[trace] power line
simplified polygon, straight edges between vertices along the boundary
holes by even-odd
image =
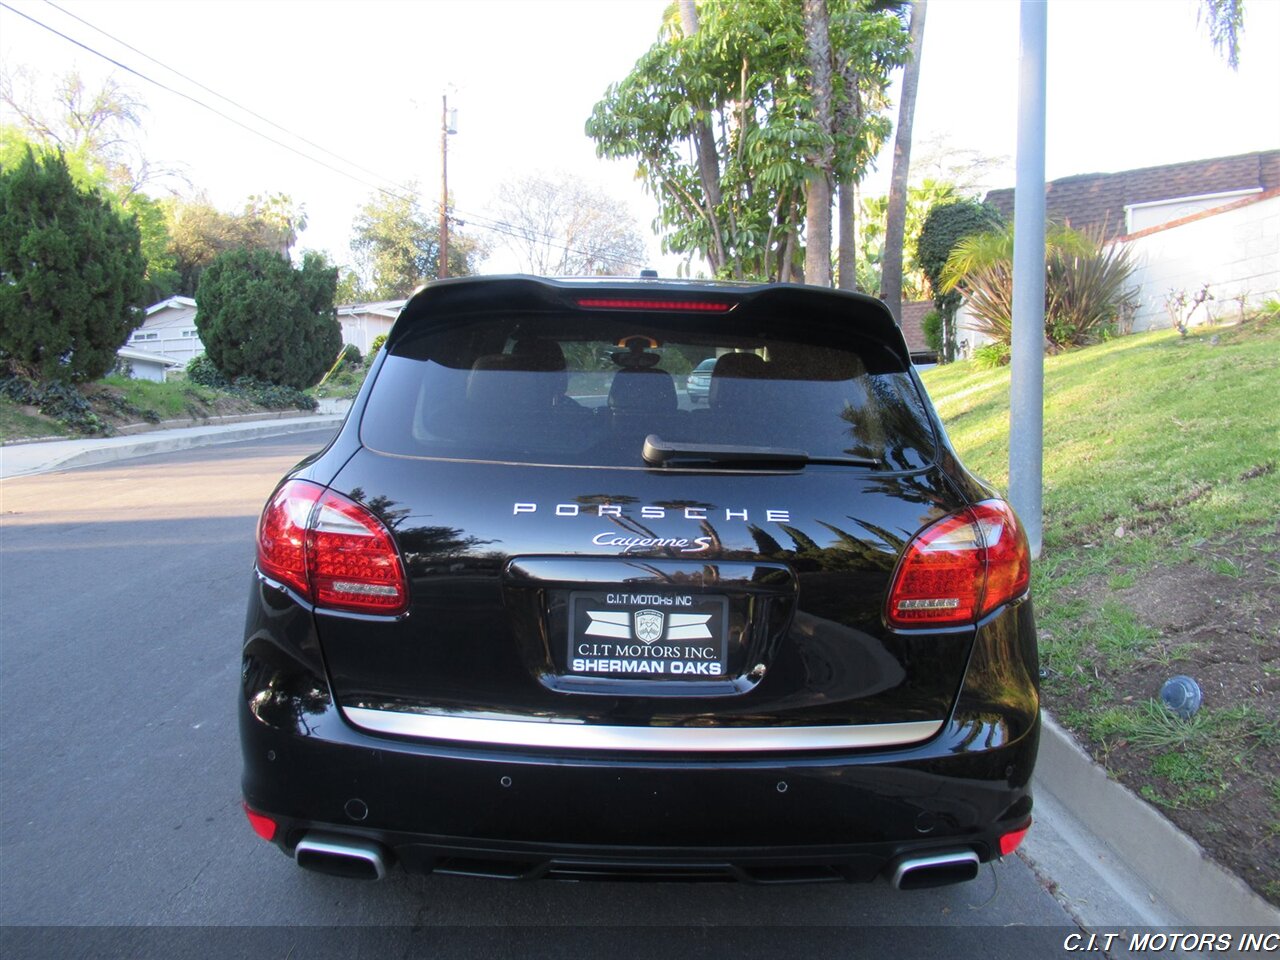
[[[63,14],[81,23],[105,37],[167,71],[268,125],[358,170],[381,180],[392,183],[395,181],[329,149],[285,127],[211,88],[128,43],[76,14],[61,7],[52,0],[43,0],[46,4]]]
[[[176,96],[180,97],[261,138],[342,176],[369,187],[393,199],[411,203],[417,198],[401,194],[348,172],[265,133],[190,95],[153,78],[130,66],[62,32],[50,25],[0,0],[0,6],[138,78]],[[353,168],[390,183],[395,183],[392,179],[372,170],[298,134],[211,88],[49,0],[43,0],[47,5],[176,76],[281,132],[330,156]],[[461,224],[468,222],[480,229],[528,242],[533,236],[551,248],[594,259],[607,260],[638,267],[642,264],[610,257],[600,252],[569,246],[552,235],[537,231],[528,231],[508,222],[453,208],[453,218]]]
[[[33,17],[0,0],[0,6],[119,68],[159,88],[193,103],[251,133],[342,176],[364,185],[393,198],[403,200],[407,198],[304,152],[291,145],[260,131],[190,95],[167,85],[125,64]]]

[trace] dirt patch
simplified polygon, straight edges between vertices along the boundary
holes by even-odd
[[[1115,590],[1097,582],[1069,594],[1091,612],[1106,604],[1123,606],[1149,634],[1145,646],[1122,665],[1086,642],[1079,655],[1095,675],[1085,683],[1050,676],[1046,683],[1046,703],[1118,780],[1151,802],[1202,845],[1216,861],[1240,876],[1269,901],[1280,905],[1280,531],[1212,546],[1202,562],[1156,567],[1140,574],[1135,585]],[[1165,680],[1180,673],[1195,678],[1204,695],[1201,710],[1189,724],[1153,704]]]

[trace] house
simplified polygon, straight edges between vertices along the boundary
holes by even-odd
[[[1190,318],[1192,322],[1233,321],[1249,308],[1280,295],[1280,149],[1164,165],[1114,173],[1073,176],[1046,184],[1046,217],[1085,231],[1099,230],[1107,241],[1126,244],[1136,268],[1131,279],[1137,289],[1137,306],[1128,323],[1133,332],[1172,326],[1175,314],[1182,320],[1200,291],[1207,290],[1209,298]],[[957,318],[958,337],[966,353],[985,339],[966,324],[963,306]],[[1012,222],[1014,190],[990,191],[986,198]]]
[[[388,334],[397,316],[407,301],[403,299],[341,306],[337,307],[337,315],[342,328],[343,344],[353,344],[367,357],[373,340],[380,334],[384,335]]]
[[[192,358],[205,352],[195,324],[196,304],[194,298],[174,296],[148,307],[144,321],[131,335],[126,345],[130,349],[159,355],[174,360],[176,365],[183,366]],[[366,357],[373,339],[380,334],[387,334],[406,301],[402,299],[337,307],[337,317],[341,325],[344,344],[355,344]]]
[[[1226,157],[1177,163],[1113,173],[1083,174],[1046,183],[1045,200],[1047,220],[1062,222],[1082,231],[1102,230],[1105,239],[1114,239],[1156,227],[1239,200],[1280,188],[1280,149]],[[1014,189],[990,190],[985,201],[998,208],[1009,223],[1013,221]]]
[[[932,300],[902,302],[900,326],[913,361],[917,363],[932,363],[936,361],[936,354],[926,341],[923,329],[923,319],[925,315],[936,308]]]
[[[130,348],[167,357],[184,366],[191,359],[203,353],[204,349],[195,325],[196,303],[194,299],[182,296],[174,296],[147,308],[144,323],[133,331],[126,345]]]
[[[124,346],[117,350],[117,370],[131,378],[156,382],[165,382],[168,372],[183,365],[180,362],[160,354]]]

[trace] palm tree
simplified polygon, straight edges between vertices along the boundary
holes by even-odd
[[[1225,57],[1230,67],[1234,70],[1238,69],[1240,46],[1240,36],[1244,28],[1244,0],[1201,0],[1198,20],[1207,24],[1211,40],[1216,50]]]
[[[910,35],[910,59],[905,66],[894,152],[887,215],[881,278],[881,296],[889,307],[896,321],[901,323],[903,251],[913,119],[920,69],[927,0],[913,0],[911,8]]]

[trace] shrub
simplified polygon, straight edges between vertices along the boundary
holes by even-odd
[[[353,368],[363,366],[364,359],[358,347],[353,344],[347,344],[343,352],[343,363],[348,366]]]
[[[1057,225],[1046,230],[1045,335],[1057,348],[1089,344],[1133,307],[1136,291],[1128,285],[1134,268],[1127,246],[1104,244],[1101,231],[1083,232]],[[1012,329],[1013,275],[1013,229],[1007,227],[962,239],[953,249],[940,279],[945,290],[963,289],[975,329],[999,344],[1010,344]]]
[[[0,376],[0,395],[16,403],[35,406],[44,414],[81,433],[109,433],[111,428],[93,410],[89,402],[74,385],[56,380],[42,385],[22,376]]]
[[[28,152],[16,165],[0,169],[0,356],[9,367],[43,381],[84,382],[100,378],[112,368],[117,352],[144,317],[138,306],[143,297],[146,263],[140,251],[140,233],[133,217],[123,216],[95,192],[77,188],[62,154]]]
[[[943,347],[943,322],[941,313],[937,310],[931,310],[922,317],[922,332],[925,340],[926,346],[936,354],[941,355]]]
[[[373,340],[370,345],[370,351],[369,355],[371,360],[379,352],[386,342],[387,338],[387,334],[378,334]]]
[[[1008,343],[994,342],[976,348],[973,355],[975,365],[980,369],[993,369],[1006,365],[1010,362],[1010,347]]]
[[[315,410],[318,405],[316,401],[301,390],[289,386],[267,383],[248,377],[239,377],[230,386],[230,390],[264,407],[271,409],[288,409]]]
[[[217,368],[206,354],[201,354],[188,361],[185,369],[187,380],[200,385],[216,388],[224,388],[228,387],[228,381]]]
[[[242,377],[302,389],[315,384],[331,365],[342,346],[341,329],[334,312],[333,301],[337,270],[326,265],[323,256],[308,252],[299,271],[285,259],[269,251],[232,250],[219,255],[202,273],[196,295],[197,305],[196,325],[210,361],[230,381]]]
[[[961,301],[961,294],[950,288],[943,288],[942,273],[953,250],[963,238],[992,230],[1003,225],[1003,218],[995,207],[969,199],[963,199],[938,204],[931,208],[923,223],[917,243],[916,258],[932,289],[934,302],[940,314],[939,356],[941,360],[949,360],[954,356],[955,341],[954,318]]]

